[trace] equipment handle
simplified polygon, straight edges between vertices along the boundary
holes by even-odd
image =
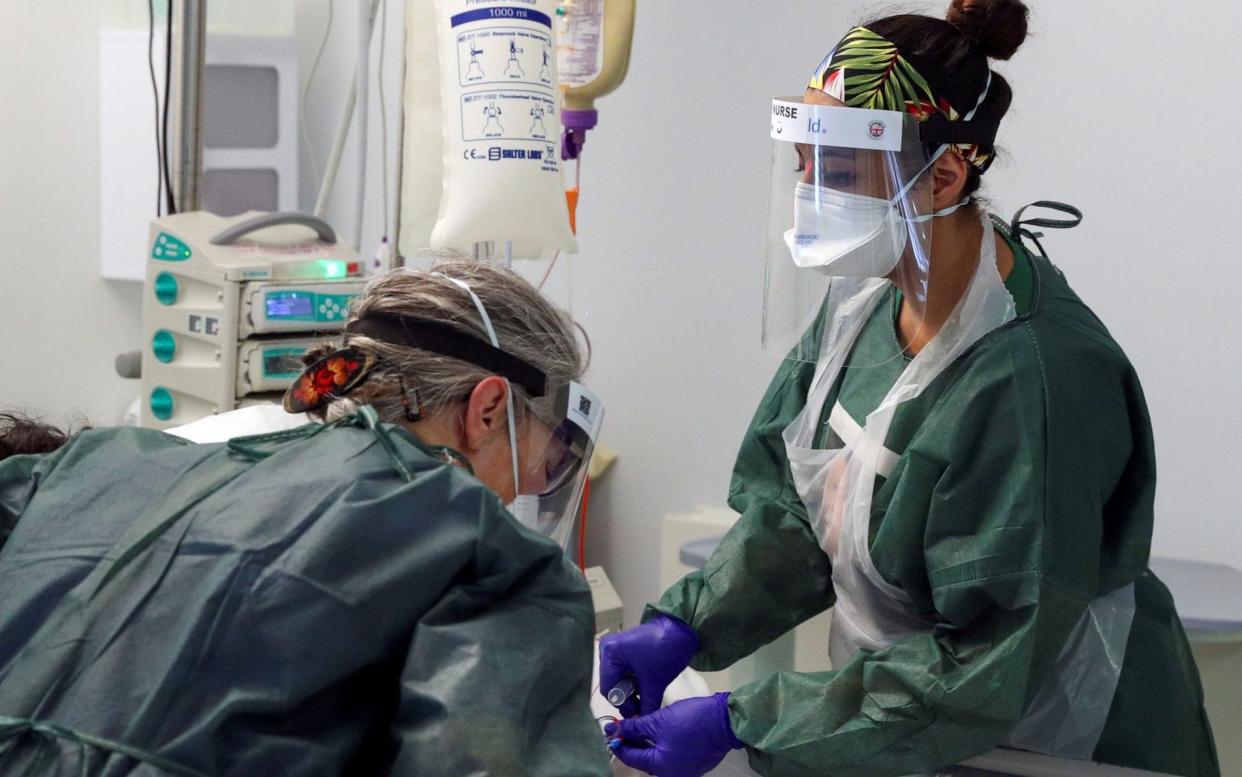
[[[265,214],[225,229],[210,240],[212,245],[223,246],[232,245],[242,238],[254,232],[271,226],[290,225],[306,226],[315,231],[319,239],[326,243],[337,244],[337,237],[332,227],[323,220],[313,215],[293,212],[282,212]]]

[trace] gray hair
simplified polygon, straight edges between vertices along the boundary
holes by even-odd
[[[550,395],[558,385],[580,380],[590,361],[589,340],[567,313],[557,308],[537,289],[515,272],[492,262],[473,260],[452,252],[437,252],[430,270],[395,269],[370,281],[351,311],[350,322],[374,314],[391,314],[433,320],[490,344],[490,338],[470,294],[449,279],[466,282],[487,311],[501,349],[545,373]],[[408,390],[411,402],[418,401],[426,417],[464,403],[476,384],[496,373],[457,358],[357,335],[349,337],[348,344],[376,357],[377,366],[369,378],[346,398],[336,400],[316,414],[328,421],[353,413],[361,405],[373,405],[382,420],[393,424],[406,418],[402,389]],[[532,398],[523,387],[513,382],[515,413],[526,403],[540,418],[553,418],[552,397]],[[309,351],[304,360],[309,365],[335,348],[324,344]]]

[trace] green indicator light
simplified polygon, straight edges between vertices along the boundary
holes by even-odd
[[[156,260],[177,262],[187,260],[191,257],[192,253],[188,246],[182,241],[162,231],[157,237],[152,247],[151,258]]]
[[[338,279],[348,277],[348,268],[346,262],[339,260],[320,260],[318,263],[323,278],[328,279]]]
[[[150,408],[153,416],[160,421],[168,421],[172,417],[174,410],[174,401],[171,393],[166,388],[158,387],[152,391],[150,399]]]

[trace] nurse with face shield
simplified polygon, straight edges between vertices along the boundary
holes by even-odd
[[[704,775],[732,749],[746,748],[752,768],[764,775],[892,776],[939,773],[1000,746],[1190,777],[1219,774],[1197,671],[1168,590],[1147,568],[1154,515],[1155,457],[1150,422],[1137,375],[1120,347],[1038,246],[1037,228],[1075,227],[1081,216],[1070,206],[1037,203],[1074,217],[1001,220],[986,214],[976,197],[1013,91],[987,60],[1010,58],[1026,37],[1028,8],[1017,0],[954,0],[946,20],[911,15],[879,19],[849,31],[818,68],[804,96],[772,102],[773,176],[764,316],[764,345],[786,357],[746,433],[729,494],[740,518],[706,564],[667,590],[636,629],[603,639],[601,689],[626,681],[638,688],[611,732],[618,758],[659,777]],[[830,672],[781,672],[719,695],[660,706],[665,686],[683,668],[718,671],[831,607]]]
[[[563,543],[576,512],[604,406],[580,381],[588,361],[573,321],[516,274],[486,263],[449,259],[427,272],[397,270],[371,281],[350,318],[343,346],[327,345],[307,355],[308,368],[285,396],[286,409],[320,421],[272,433],[204,445],[145,429],[98,429],[77,434],[0,462],[0,774],[343,775],[432,774],[607,775],[607,758],[587,702],[591,687],[594,614],[587,583],[565,556]],[[524,526],[504,505],[529,500]]]

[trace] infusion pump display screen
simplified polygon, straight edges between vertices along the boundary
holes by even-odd
[[[265,377],[297,377],[302,371],[304,366],[301,357],[303,351],[299,349],[291,350],[285,349],[281,351],[273,351],[264,355],[263,364],[263,370]]]
[[[292,319],[303,319],[314,316],[314,294],[305,294],[287,293],[268,295],[266,301],[266,315],[269,320]]]
[[[345,282],[301,285],[290,287],[285,285],[251,284],[242,290],[239,332],[241,339],[257,334],[329,332],[342,330],[349,319],[350,312],[366,284],[364,280]]]

